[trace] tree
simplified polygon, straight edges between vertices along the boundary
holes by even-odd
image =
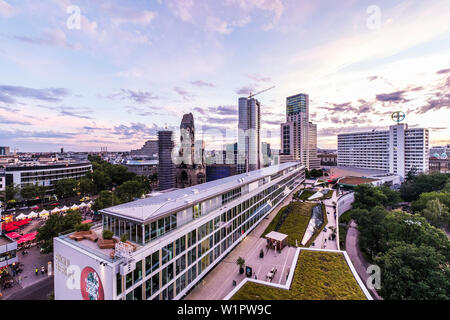
[[[78,181],[75,179],[69,178],[71,179],[65,179],[59,180],[54,183],[54,187],[56,195],[60,198],[65,198],[70,197],[75,195],[77,191]]]
[[[112,181],[109,175],[103,171],[101,170],[94,170],[93,175],[93,182],[96,192],[99,192],[103,190],[109,190],[112,186]]]
[[[20,193],[20,189],[17,185],[13,184],[14,185],[9,185],[5,187],[5,191],[2,192],[2,197],[3,199],[6,203],[12,200],[15,200],[17,195]]]
[[[432,174],[421,174],[413,177],[408,180],[402,185],[400,189],[401,197],[406,201],[413,201],[419,198],[420,194],[427,192],[438,191],[442,189],[446,186],[449,174],[434,173]]]
[[[369,211],[366,209],[353,209],[351,213],[351,217],[356,220],[360,232],[359,239],[360,247],[366,250],[373,257],[381,250],[384,237],[386,233],[386,228],[383,222],[387,214],[386,210],[382,206],[378,206]]]
[[[118,197],[113,192],[106,190],[100,192],[99,196],[95,201],[93,207],[92,205],[92,209],[96,211],[100,210],[104,208],[111,207],[122,203]]]
[[[445,300],[450,299],[450,271],[448,261],[445,256],[438,252],[435,248],[424,245],[417,246],[413,244],[398,243],[388,251],[375,259],[375,263],[379,265],[381,269],[381,287],[380,294],[384,299],[407,300],[405,299],[424,300],[434,299]]]
[[[238,265],[240,269],[239,270],[241,274],[244,272],[245,261],[240,255],[236,261],[237,266]]]
[[[119,186],[117,190],[117,194],[121,201],[123,202],[127,202],[131,201],[135,198],[141,197],[144,193],[148,192],[149,188],[149,185],[148,180],[146,181],[131,180],[126,182]]]
[[[428,202],[432,200],[439,200],[440,202],[448,207],[450,207],[450,192],[441,191],[441,192],[434,191],[432,192],[422,193],[417,200],[411,203],[411,207],[414,212],[417,213],[422,212],[426,207]]]
[[[31,200],[36,198],[37,196],[37,185],[29,184],[25,184],[27,185],[23,185],[20,190],[20,194],[24,200]]]
[[[449,208],[443,204],[437,199],[427,201],[427,206],[423,211],[423,215],[427,220],[430,224],[436,227],[448,227],[450,219]]]
[[[79,190],[82,195],[90,194],[90,193],[94,192],[94,184],[92,180],[86,177],[82,178],[81,178],[79,182]]]
[[[65,216],[59,214],[55,214],[51,215],[43,227],[39,228],[38,231],[37,240],[42,242],[41,248],[43,253],[47,254],[53,251],[53,238],[58,236],[61,233],[69,231],[74,229],[76,225],[80,224],[82,219],[81,214],[77,211],[68,210]]]

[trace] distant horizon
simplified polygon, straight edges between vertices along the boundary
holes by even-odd
[[[132,1],[106,0],[99,2],[84,0],[55,0],[43,2],[0,0],[0,28],[9,32],[3,35],[0,57],[0,144],[26,152],[66,149],[81,150],[96,150],[103,146],[124,150],[138,149],[164,127],[177,131],[184,113],[193,112],[196,126],[206,133],[202,138],[208,150],[219,149],[233,137],[238,122],[237,105],[240,97],[275,87],[255,97],[261,102],[262,140],[279,150],[280,140],[280,124],[286,120],[286,97],[305,92],[310,97],[310,121],[317,124],[318,147],[337,149],[336,135],[341,133],[386,128],[393,124],[391,113],[402,110],[410,127],[430,128],[430,145],[450,144],[450,31],[448,20],[449,0],[380,1],[375,5],[369,0],[320,1],[274,0],[269,1],[233,0],[214,2],[174,0],[160,1]],[[216,139],[227,130],[226,140]]]

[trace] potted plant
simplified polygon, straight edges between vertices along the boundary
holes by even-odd
[[[128,240],[128,235],[126,234],[122,234],[120,238],[120,241],[124,243],[126,243]]]
[[[241,257],[239,256],[237,260],[236,259],[236,263],[239,267],[239,273],[242,274],[244,273],[245,260]]]
[[[110,230],[108,230],[104,229],[102,235],[103,239],[107,240],[111,240],[113,237],[113,232]]]

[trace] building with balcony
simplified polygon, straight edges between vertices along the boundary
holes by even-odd
[[[286,197],[294,191],[305,179],[305,167],[298,162],[291,162],[254,171],[182,189],[161,193],[151,197],[101,210],[103,218],[102,226],[94,230],[98,237],[104,229],[111,230],[116,238],[126,233],[133,249],[124,252],[122,242],[117,242],[113,248],[100,249],[99,243],[83,238],[74,240],[71,234],[54,237],[55,275],[55,300],[73,299],[142,300],[161,300],[181,299],[221,260]]]
[[[428,172],[429,166],[429,134],[428,129],[418,128],[408,129],[407,124],[398,124],[389,127],[389,130],[380,131],[374,130],[368,132],[348,133],[338,135],[338,146],[337,165],[344,167],[351,167],[375,170],[381,170],[381,171],[399,175],[404,178],[410,171],[417,173],[424,173]]]

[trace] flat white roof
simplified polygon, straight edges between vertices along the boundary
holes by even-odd
[[[280,242],[287,238],[288,236],[288,235],[274,231],[272,231],[266,235],[265,238],[267,238],[275,240]]]
[[[102,213],[121,217],[142,222],[164,215],[170,212],[176,212],[180,210],[184,207],[191,206],[196,203],[215,196],[227,191],[274,174],[291,167],[299,164],[299,162],[290,162],[282,164],[268,167],[242,174],[232,176],[182,189],[172,191],[144,199],[140,199],[127,203],[100,210]]]

